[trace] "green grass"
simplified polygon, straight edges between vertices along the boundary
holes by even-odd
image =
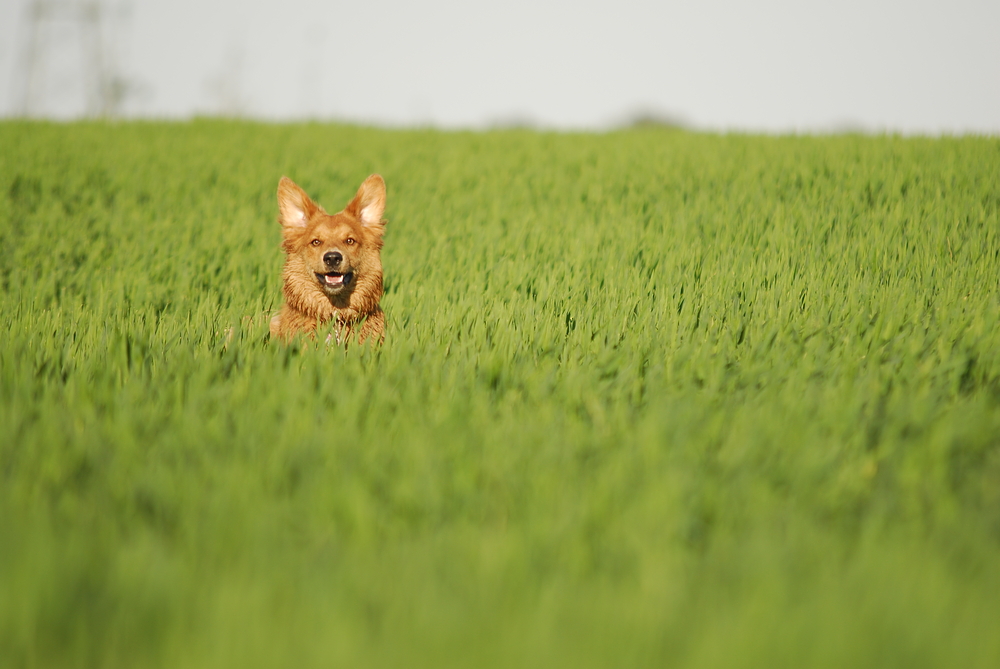
[[[604,134],[396,132],[338,126],[214,122],[51,125],[7,121],[0,131],[0,665],[38,667],[997,667],[1000,659],[1000,144],[997,138],[801,137],[716,136],[652,129]],[[279,306],[281,258],[274,192],[280,175],[288,174],[331,211],[343,206],[369,172],[387,180],[386,343],[380,350],[269,342],[265,315]]]

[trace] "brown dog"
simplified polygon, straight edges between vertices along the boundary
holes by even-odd
[[[283,243],[286,259],[282,274],[285,303],[280,312],[270,320],[271,335],[286,341],[301,331],[313,336],[318,325],[334,320],[337,343],[346,342],[360,325],[359,343],[369,338],[377,342],[384,340],[384,315],[378,304],[383,292],[380,252],[383,243],[386,190],[382,176],[372,175],[365,180],[355,196],[343,211],[330,216],[290,179],[283,176],[278,185],[279,221],[282,225]]]

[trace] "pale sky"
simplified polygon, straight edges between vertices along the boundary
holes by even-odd
[[[604,129],[644,114],[675,118],[697,129],[779,132],[821,132],[844,129],[930,134],[1000,133],[1000,0],[806,2],[714,0],[700,2],[508,0],[487,4],[452,0],[360,2],[297,0],[269,3],[240,0],[118,0],[104,3],[103,41],[106,69],[131,85],[120,110],[124,117],[187,118],[196,115],[233,114],[271,120],[312,118],[392,126],[480,127],[525,122],[556,129]],[[84,84],[95,76],[83,22],[57,18],[42,23],[34,70],[28,68],[31,0],[0,0],[0,116],[17,115],[23,107],[26,72],[35,71],[34,115],[74,119],[88,112]]]

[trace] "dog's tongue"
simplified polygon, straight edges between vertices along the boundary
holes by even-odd
[[[343,282],[343,274],[325,274],[325,280],[327,284],[334,285],[339,284]]]

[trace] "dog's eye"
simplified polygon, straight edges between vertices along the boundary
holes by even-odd
[[[311,245],[315,247],[318,246],[320,246],[322,242],[318,239],[314,239],[311,241]]]
[[[350,237],[345,240],[345,244],[349,245],[353,245],[357,242],[354,238]]]

